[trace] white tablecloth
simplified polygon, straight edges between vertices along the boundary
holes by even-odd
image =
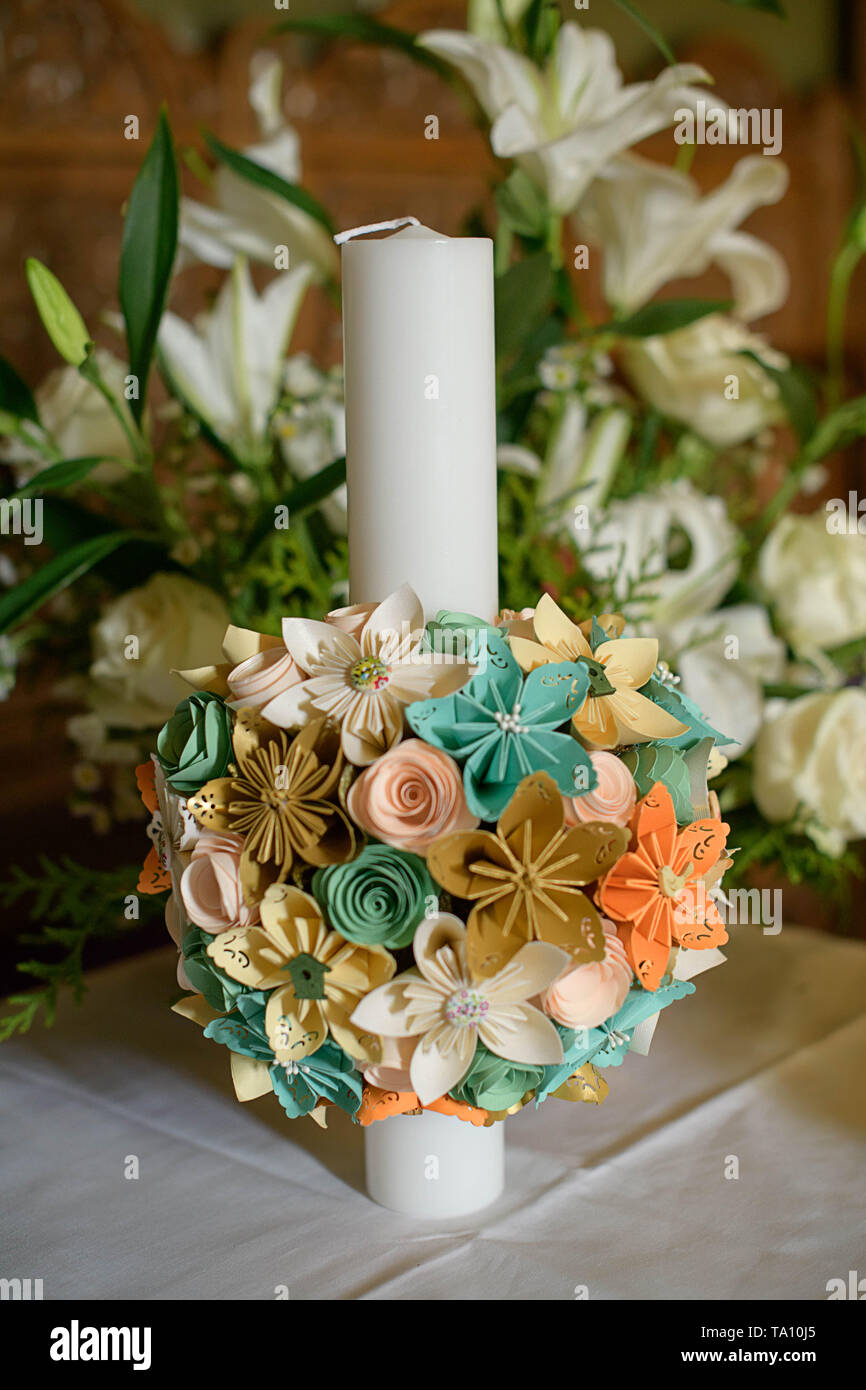
[[[294,1299],[572,1299],[583,1284],[592,1298],[824,1299],[828,1279],[866,1271],[863,1212],[866,947],[789,927],[774,937],[741,927],[727,948],[729,962],[697,979],[697,993],[663,1013],[650,1053],[607,1072],[612,1094],[600,1108],[552,1100],[507,1121],[507,1192],[494,1206],[470,1219],[419,1224],[374,1206],[363,1193],[362,1134],[341,1114],[324,1134],[308,1120],[289,1122],[271,1096],[241,1107],[232,1096],[228,1053],[166,1007],[173,985],[173,953],[168,949],[96,973],[83,1010],[63,1009],[56,1029],[0,1046],[2,1218],[0,1277],[43,1278],[45,1299],[271,1299],[282,1284]],[[140,1161],[137,1181],[123,1176],[130,1155]]]

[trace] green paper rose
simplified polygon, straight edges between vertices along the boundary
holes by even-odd
[[[449,1093],[456,1099],[493,1112],[506,1110],[521,1101],[526,1092],[538,1086],[543,1080],[544,1068],[539,1066],[526,1066],[503,1059],[492,1053],[479,1041],[471,1066],[461,1082]]]
[[[330,925],[350,942],[366,945],[382,945],[392,950],[408,945],[425,914],[428,897],[436,897],[437,891],[423,860],[414,854],[379,844],[368,844],[356,859],[348,863],[318,870],[313,879],[313,893],[322,905]]]
[[[224,776],[232,753],[232,714],[220,697],[210,692],[197,692],[177,705],[174,713],[160,731],[157,741],[157,754],[167,780],[174,791],[183,796],[194,795],[207,781]]]

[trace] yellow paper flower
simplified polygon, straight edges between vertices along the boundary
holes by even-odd
[[[590,681],[588,694],[572,718],[573,727],[584,743],[592,748],[603,749],[675,737],[686,731],[686,726],[639,692],[652,675],[658,661],[658,641],[653,638],[625,638],[610,636],[593,650],[585,632],[567,617],[549,595],[543,595],[535,611],[534,622],[535,641],[515,634],[511,638],[511,650],[523,670],[529,672],[544,664],[568,661],[582,661],[589,673]],[[608,635],[622,630],[622,620],[605,615],[600,620]]]
[[[354,1025],[349,1018],[364,995],[393,978],[397,963],[384,947],[353,944],[326,927],[314,898],[287,884],[271,886],[260,904],[261,923],[241,931],[220,933],[206,949],[216,966],[233,979],[256,990],[271,990],[264,1019],[269,1043],[279,1064],[285,1065],[317,1051],[329,1034],[355,1060],[374,1063],[381,1058],[381,1038]]]

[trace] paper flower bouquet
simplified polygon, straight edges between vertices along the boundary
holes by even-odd
[[[182,673],[194,689],[159,733],[156,754],[137,771],[154,841],[139,886],[148,893],[171,889],[166,921],[180,949],[179,980],[188,993],[173,1007],[229,1050],[237,1098],[245,1101],[272,1091],[290,1118],[307,1115],[324,1124],[328,1106],[338,1106],[362,1123],[429,1108],[486,1125],[549,1095],[600,1102],[609,1089],[599,1070],[620,1065],[629,1049],[645,1051],[659,1011],[695,989],[690,977],[721,959],[716,948],[727,939],[716,899],[728,832],[706,780],[725,738],[710,727],[659,661],[655,639],[622,637],[623,619],[605,614],[577,627],[546,594],[533,609],[486,619],[442,611],[426,627],[416,594],[405,585],[382,602],[338,610],[321,622],[287,617],[281,639],[229,627],[220,665]]]

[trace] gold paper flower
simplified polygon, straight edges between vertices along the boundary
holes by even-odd
[[[529,672],[544,664],[580,660],[587,668],[590,679],[588,695],[572,717],[573,728],[587,746],[602,749],[674,737],[686,731],[686,726],[638,691],[651,677],[658,661],[658,641],[653,638],[620,638],[624,620],[615,615],[603,615],[599,623],[608,634],[608,639],[593,648],[583,630],[566,616],[551,597],[545,594],[539,601],[534,618],[535,642],[513,633],[510,647],[522,670]]]
[[[210,781],[188,800],[188,807],[204,830],[230,831],[245,837],[240,871],[245,903],[250,907],[260,902],[270,884],[284,882],[297,858],[317,868],[351,859],[357,848],[353,825],[337,799],[344,765],[336,731],[324,721],[314,721],[293,739],[251,710],[240,711],[232,737],[237,769],[232,775]]]
[[[575,966],[604,958],[605,940],[600,916],[581,888],[609,870],[628,846],[628,830],[610,823],[589,822],[572,829],[565,828],[562,798],[553,779],[543,771],[523,779],[498,823],[496,831],[456,832],[434,841],[428,852],[428,866],[435,879],[451,893],[474,904],[468,919],[467,958],[474,975],[486,978],[496,973],[529,941],[540,939],[568,951]]]
[[[329,1034],[354,1060],[376,1062],[381,1057],[381,1039],[350,1022],[350,1016],[365,994],[392,979],[396,968],[395,959],[383,947],[352,944],[325,926],[316,900],[288,884],[270,886],[260,905],[261,925],[215,936],[206,951],[219,969],[236,981],[257,990],[272,990],[267,1002],[265,1022],[269,1045],[282,1066],[316,1052]]]

